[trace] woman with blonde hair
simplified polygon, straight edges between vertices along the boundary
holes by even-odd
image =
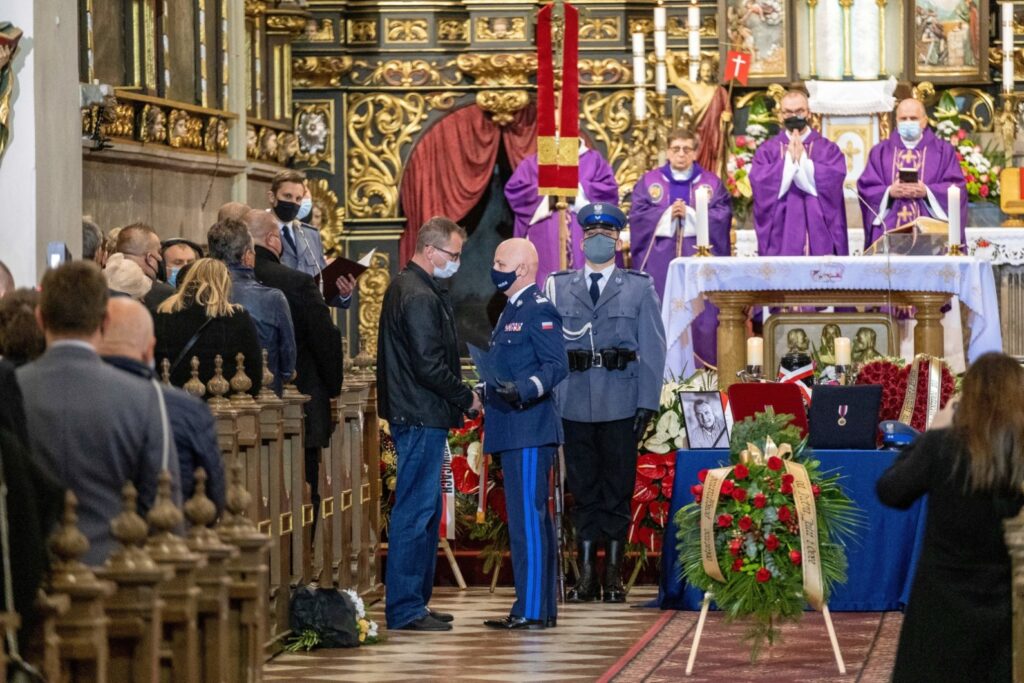
[[[1018,514],[1024,501],[1024,370],[1016,360],[1002,353],[987,353],[975,361],[964,377],[962,395],[957,405],[952,402],[935,417],[930,430],[918,438],[879,479],[876,492],[884,504],[905,509],[924,494],[928,494],[925,538],[903,624],[893,676],[893,681],[1010,681],[1012,664],[1011,564],[1003,533],[1003,520]]]
[[[252,383],[251,394],[256,395],[261,387],[262,375],[262,357],[255,325],[250,316],[240,305],[230,303],[231,280],[226,266],[220,261],[204,257],[194,262],[188,270],[175,293],[159,305],[155,319],[156,346],[154,355],[159,366],[165,358],[171,363],[170,379],[173,385],[182,387],[191,377],[191,358],[199,357],[199,378],[205,384],[214,376],[215,356],[220,355],[223,360],[223,375],[229,382],[236,372],[236,354],[240,352],[245,356],[244,369]]]

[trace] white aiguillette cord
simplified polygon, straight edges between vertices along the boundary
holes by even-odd
[[[170,448],[170,428],[168,415],[162,389],[156,379],[151,377],[151,383],[156,391],[161,418],[162,438],[162,446],[161,469],[167,470],[169,466]]]

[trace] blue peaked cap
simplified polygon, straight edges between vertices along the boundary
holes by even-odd
[[[613,230],[621,230],[625,227],[627,219],[624,213],[616,206],[610,203],[594,203],[584,206],[577,214],[577,220],[584,231],[601,227]]]

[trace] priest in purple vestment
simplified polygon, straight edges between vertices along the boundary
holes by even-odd
[[[961,244],[965,244],[965,227],[967,223],[967,196],[966,185],[955,147],[936,136],[928,127],[928,118],[923,104],[916,99],[908,98],[901,101],[896,108],[897,128],[888,139],[880,142],[870,151],[865,168],[857,184],[862,201],[866,248],[891,230],[911,225],[921,216],[949,221],[948,189],[954,185],[960,188],[960,204],[953,209],[960,214]]]
[[[629,217],[631,262],[633,267],[651,274],[659,297],[663,296],[670,261],[679,256],[691,256],[696,250],[696,190],[705,187],[711,192],[708,210],[709,239],[712,253],[717,256],[730,256],[731,199],[720,180],[715,174],[703,168],[695,161],[700,149],[699,137],[684,129],[677,129],[668,134],[667,164],[646,173],[634,187]],[[695,357],[700,365],[713,366],[717,363],[717,310],[708,300],[703,311],[690,325]]]
[[[849,251],[843,186],[847,172],[845,158],[837,145],[823,137],[808,126],[809,107],[806,95],[798,91],[789,91],[782,97],[780,112],[784,129],[776,136],[765,141],[754,155],[749,175],[753,196],[753,214],[760,255],[847,255]]]
[[[514,236],[527,238],[537,249],[539,260],[537,279],[538,286],[542,287],[549,274],[561,270],[559,250],[559,214],[552,207],[551,197],[538,195],[538,163],[536,154],[531,154],[520,163],[505,187],[505,195],[515,215]],[[569,246],[566,268],[581,268],[584,260],[581,244],[583,233],[576,220],[576,211],[589,204],[603,202],[617,205],[619,200],[617,183],[612,169],[599,152],[588,148],[581,139],[579,151],[579,185],[575,201],[568,207],[569,233]]]

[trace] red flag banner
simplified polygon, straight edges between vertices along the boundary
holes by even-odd
[[[727,58],[725,68],[725,82],[736,80],[742,85],[747,85],[751,65],[752,57],[751,53],[730,50],[727,54]]]
[[[575,196],[578,184],[579,115],[578,66],[578,10],[566,1],[563,5],[564,24],[561,67],[561,88],[556,97],[554,78],[555,48],[552,37],[553,3],[543,6],[538,13],[537,40],[538,72],[537,77],[538,89],[537,112],[538,194],[548,196]]]
[[[552,3],[542,7],[538,12],[537,39],[538,73],[537,126],[538,179],[539,193],[543,195],[550,194],[557,184],[557,162],[555,106],[552,30]]]
[[[566,1],[563,5],[564,11],[564,39],[563,44],[561,106],[559,129],[557,195],[571,197],[576,195],[578,185],[579,133],[578,102],[579,93],[578,82],[578,10]]]

